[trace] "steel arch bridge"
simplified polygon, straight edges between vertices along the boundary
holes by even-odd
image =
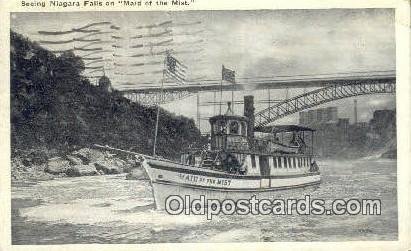
[[[143,88],[119,90],[123,95],[133,101],[148,105],[153,105],[169,103],[178,100],[184,99],[198,93],[206,92],[229,91],[246,91],[251,89],[254,90],[279,89],[298,88],[319,88],[328,87],[334,85],[345,85],[354,81],[364,83],[362,82],[377,81],[395,81],[395,75],[389,72],[377,73],[371,72],[353,75],[333,76],[293,78],[285,78],[253,79],[239,79],[238,83],[227,85],[221,85],[220,81],[202,82],[203,81],[191,82],[186,85],[182,85],[168,86],[163,88],[156,86],[152,86]]]
[[[255,128],[258,129],[288,115],[329,102],[345,98],[362,95],[373,94],[395,93],[396,88],[395,85],[395,77],[394,79],[380,80],[375,80],[371,79],[367,81],[354,81],[340,85],[336,84],[324,87],[289,99],[276,104],[255,114]]]

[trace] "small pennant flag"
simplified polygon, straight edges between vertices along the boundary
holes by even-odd
[[[179,83],[184,84],[185,82],[185,76],[187,68],[187,66],[186,66],[181,63],[174,57],[167,53],[166,58],[166,74],[171,77],[178,81]]]
[[[233,84],[235,84],[235,71],[225,68],[223,64],[222,69],[222,80],[228,81],[229,82]]]

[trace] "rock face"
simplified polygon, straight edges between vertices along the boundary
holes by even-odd
[[[45,169],[46,172],[57,175],[57,174],[66,173],[70,168],[70,163],[69,161],[59,157],[54,158],[50,159],[49,160],[47,166]]]
[[[98,161],[94,163],[95,166],[98,171],[101,171],[105,173],[103,174],[118,174],[123,172],[123,170],[121,166],[119,166],[117,162],[113,160],[106,160],[104,161]]]
[[[99,161],[104,160],[105,156],[101,151],[94,149],[87,148],[83,148],[79,150],[72,153],[75,156],[81,159],[84,164],[88,164]]]
[[[131,170],[130,173],[127,174],[126,179],[131,180],[145,180],[149,179],[149,178],[147,174],[144,169],[139,168],[135,168]]]
[[[94,165],[76,165],[74,166],[73,166],[66,172],[68,176],[88,176],[97,175],[99,174]]]
[[[52,179],[57,176],[45,171],[47,168],[47,164],[48,162],[46,158],[45,163],[38,165],[31,163],[31,166],[28,167],[23,164],[22,158],[18,157],[12,157],[11,162],[11,177],[12,181],[22,181],[37,180],[35,181],[44,180],[48,180]],[[65,173],[61,173],[57,175],[60,177],[65,175]]]
[[[139,180],[145,174],[144,170],[142,173],[136,170],[136,166],[134,160],[124,160],[118,157],[114,154],[105,153],[96,149],[83,148],[62,157],[56,157],[48,160],[47,166],[44,170],[49,174],[58,175],[59,177],[68,176],[74,177],[77,176],[104,175],[102,174],[119,174],[125,172],[129,172],[134,170],[134,172],[131,176]]]
[[[66,158],[70,163],[72,165],[82,165],[83,163],[83,161],[78,157],[70,155],[67,155]]]

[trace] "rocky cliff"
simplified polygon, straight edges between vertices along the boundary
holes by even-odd
[[[150,154],[152,150],[156,113],[156,108],[144,106],[126,99],[117,91],[108,92],[91,84],[89,80],[81,75],[85,66],[81,59],[72,53],[64,53],[58,56],[19,34],[11,31],[11,46],[10,50],[11,82],[10,96],[11,112],[11,139],[12,157],[19,157],[22,163],[39,165],[54,157],[65,156],[71,152],[84,148],[88,148],[94,144],[108,145],[123,149],[146,154]],[[158,154],[170,158],[177,158],[182,148],[201,142],[201,135],[193,120],[182,116],[177,116],[161,108],[161,118],[159,127]]]

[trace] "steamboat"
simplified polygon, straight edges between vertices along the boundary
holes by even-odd
[[[200,149],[189,149],[182,153],[180,161],[174,161],[155,156],[140,155],[141,163],[149,177],[153,190],[156,207],[164,210],[166,200],[169,196],[176,195],[183,197],[188,195],[192,198],[199,198],[202,194],[206,199],[231,200],[247,199],[253,196],[261,198],[270,198],[278,190],[304,187],[319,184],[321,180],[319,169],[314,159],[313,148],[313,139],[314,129],[295,125],[282,125],[259,127],[254,127],[254,101],[253,96],[244,96],[244,115],[235,115],[232,111],[230,102],[225,113],[210,118],[211,133],[208,146]],[[306,143],[311,141],[310,146]]]

